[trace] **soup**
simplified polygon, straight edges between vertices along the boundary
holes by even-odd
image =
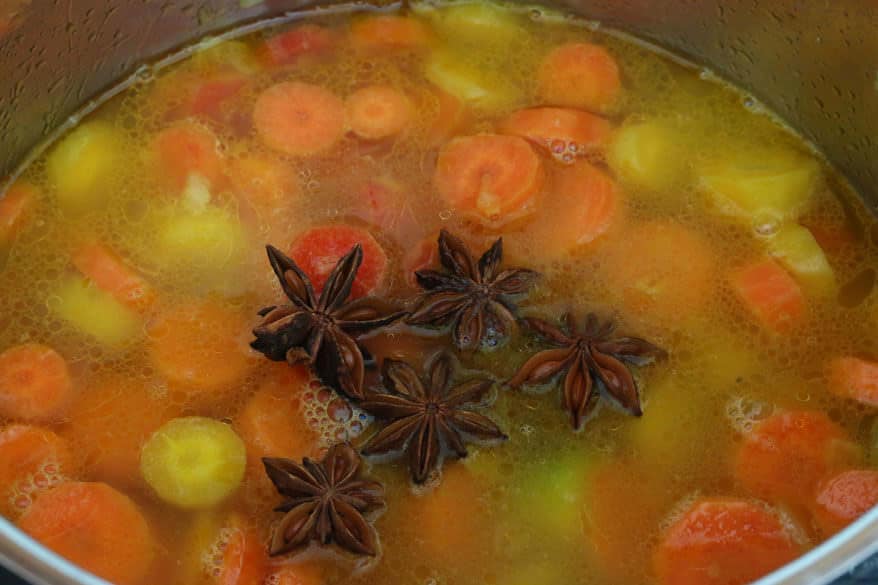
[[[0,201],[0,512],[50,548],[114,583],[248,584],[729,584],[750,582],[795,558],[843,528],[878,501],[874,419],[877,397],[874,219],[812,148],[749,97],[700,70],[624,36],[544,9],[477,3],[446,6],[416,3],[401,11],[316,13],[199,44],[167,68],[152,70],[78,122],[23,169]]]

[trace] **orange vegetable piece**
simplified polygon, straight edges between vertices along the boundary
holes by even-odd
[[[693,313],[705,305],[710,296],[715,284],[716,257],[708,242],[700,235],[676,223],[654,221],[635,226],[607,247],[605,260],[602,264],[608,286],[619,293],[626,309],[643,314],[656,314],[667,317]]]
[[[224,162],[219,150],[219,143],[215,135],[207,128],[191,122],[182,122],[162,130],[152,140],[152,150],[160,170],[174,189],[181,190],[186,184],[190,174],[197,173],[214,186],[219,185],[222,181]]]
[[[229,122],[228,115],[229,102],[242,93],[249,82],[248,76],[234,70],[230,70],[213,74],[203,79],[199,79],[193,91],[189,108],[190,114],[206,118],[221,124]]]
[[[812,510],[818,524],[826,537],[840,531],[849,524],[853,522],[878,503],[878,470],[849,470],[834,476],[822,482],[818,489]]]
[[[13,424],[0,430],[0,514],[6,517],[15,517],[29,506],[33,497],[44,490],[50,488],[69,477],[75,470],[74,459],[67,441],[48,429],[29,425]]]
[[[862,457],[861,449],[850,439],[842,428],[830,420],[824,413],[815,411],[787,411],[772,415],[760,421],[745,435],[736,455],[734,464],[736,476],[743,486],[756,496],[791,504],[808,505],[818,482],[832,472],[855,466]]]
[[[152,362],[174,390],[182,391],[192,400],[209,402],[216,399],[216,392],[233,389],[246,375],[252,364],[248,347],[250,323],[247,319],[216,301],[211,300],[195,304],[181,305],[162,315],[148,326],[149,352]]]
[[[178,407],[169,404],[166,399],[151,395],[147,387],[138,380],[116,375],[100,381],[87,389],[74,403],[69,414],[69,421],[62,431],[83,459],[84,471],[87,476],[122,487],[138,487],[143,484],[140,468],[140,453],[143,443],[163,424],[180,413]]]
[[[295,168],[286,162],[263,155],[249,155],[231,161],[229,178],[236,193],[261,213],[270,214],[287,208],[301,197],[301,186]]]
[[[829,388],[835,394],[843,397],[852,399],[869,406],[878,406],[878,363],[851,356],[837,357],[831,361],[828,368]]]
[[[377,84],[364,87],[356,91],[348,97],[345,105],[347,124],[351,131],[361,138],[369,140],[378,140],[399,134],[412,124],[414,117],[414,108],[410,99],[402,92],[388,85]]]
[[[741,500],[716,498],[698,500],[668,529],[653,558],[659,585],[745,585],[767,574],[799,556],[805,550],[793,538],[776,513],[759,504]]]
[[[378,228],[380,233],[391,238],[402,247],[407,247],[424,233],[421,219],[416,216],[407,197],[408,191],[398,180],[388,176],[379,176],[368,179],[353,191],[354,199],[350,214]]]
[[[320,153],[329,149],[340,140],[344,132],[345,110],[343,101],[328,90],[319,86],[301,82],[283,82],[267,88],[258,98],[254,107],[253,120],[257,132],[266,145],[283,153],[294,156],[306,156]]]
[[[8,348],[0,354],[0,416],[29,421],[53,419],[61,415],[73,399],[74,387],[65,359],[50,347],[35,343],[28,343]]]
[[[384,281],[386,274],[388,261],[386,253],[371,234],[365,230],[345,224],[332,224],[313,228],[299,235],[293,242],[290,248],[290,256],[309,277],[315,290],[315,294],[319,294],[332,270],[340,258],[349,252],[357,243],[363,247],[363,260],[352,286],[351,298],[361,297],[374,292]]]
[[[459,133],[461,129],[471,121],[471,113],[464,102],[459,98],[439,88],[434,89],[438,103],[438,111],[430,126],[427,136],[428,144],[435,145],[441,144]]]
[[[276,35],[266,40],[263,47],[262,53],[267,64],[275,66],[295,64],[303,59],[321,57],[330,53],[336,48],[337,42],[336,34],[324,26],[309,24],[304,24]]]
[[[141,311],[147,308],[155,301],[156,292],[141,276],[124,262],[114,251],[99,242],[88,242],[75,249],[71,258],[73,263],[77,270],[92,281],[101,289],[109,293],[120,302],[133,309]]]
[[[316,456],[317,436],[308,426],[301,409],[301,395],[308,387],[313,378],[305,365],[290,367],[287,363],[282,363],[276,368],[272,368],[270,376],[244,406],[237,418],[235,426],[239,434],[246,444],[248,456],[251,464],[261,467],[261,458],[266,457],[282,457],[300,459],[305,456]]]
[[[280,567],[271,572],[265,583],[267,585],[321,585],[324,581],[322,571],[318,565],[311,563],[298,563],[296,564],[287,564]]]
[[[367,52],[394,52],[402,50],[415,50],[425,48],[429,45],[431,38],[430,32],[423,23],[411,17],[391,15],[376,15],[357,20],[350,27],[349,33],[351,45],[357,50]]]
[[[263,585],[268,572],[268,566],[269,560],[265,546],[254,529],[248,526],[238,518],[232,521],[231,531],[223,552],[222,563],[217,580],[217,585]]]
[[[615,60],[603,47],[588,43],[569,43],[553,49],[541,62],[537,75],[539,92],[543,100],[551,105],[581,108],[601,112],[611,109],[621,93],[621,84],[618,67]]]
[[[464,214],[473,216],[485,225],[496,228],[534,212],[536,208],[536,200],[544,181],[544,170],[538,155],[528,143],[520,137],[483,134],[455,139],[446,144],[440,151],[434,176],[434,184],[441,196],[453,207]]]
[[[501,133],[520,136],[547,150],[554,156],[566,162],[577,156],[587,154],[605,146],[608,141],[611,130],[611,124],[603,118],[585,111],[567,108],[541,107],[524,109],[513,113],[499,123],[498,128]]]
[[[136,505],[126,496],[103,483],[67,482],[40,495],[17,523],[21,529],[52,550],[87,570],[115,584],[124,585],[135,585],[143,582],[153,560],[156,545],[146,520]]]
[[[37,202],[39,193],[36,187],[24,181],[16,181],[0,198],[0,245],[11,241],[22,229],[30,217]]]
[[[734,292],[760,324],[769,329],[783,333],[803,320],[806,307],[804,295],[798,283],[782,266],[772,259],[765,259],[738,269],[730,275],[730,281]]]

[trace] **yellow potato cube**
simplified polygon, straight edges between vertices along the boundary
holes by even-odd
[[[633,186],[653,191],[670,190],[685,172],[685,159],[680,151],[673,131],[668,124],[658,121],[644,121],[626,124],[615,134],[608,151],[608,162],[620,180]]]
[[[61,140],[49,154],[47,160],[47,171],[50,182],[57,190],[58,204],[63,211],[70,213],[79,213],[98,208],[104,203],[109,193],[108,182],[114,172],[118,172],[122,157],[122,139],[118,132],[109,124],[100,120],[82,124]]]
[[[464,55],[460,55],[447,50],[440,50],[431,54],[427,62],[425,73],[428,80],[446,92],[464,101],[480,107],[489,108],[510,107],[521,100],[521,92],[501,75],[485,71],[467,61]]]
[[[830,265],[824,252],[810,231],[806,228],[797,224],[785,224],[775,234],[767,239],[768,251],[781,262],[809,291],[826,294],[835,292],[836,281],[833,269]]]
[[[142,321],[138,314],[117,301],[112,295],[96,287],[86,279],[78,278],[71,278],[62,283],[55,296],[49,298],[49,306],[58,316],[81,332],[91,337],[106,346],[119,346],[136,339],[141,336],[143,330]]]

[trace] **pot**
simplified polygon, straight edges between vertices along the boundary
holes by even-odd
[[[554,0],[557,7],[626,32],[702,66],[750,92],[813,143],[848,178],[871,208],[878,203],[878,38],[878,3],[861,0],[801,0],[783,3],[748,0]],[[309,8],[307,0],[203,0],[192,2],[129,0],[0,0],[0,177],[10,176],[34,148],[77,119],[76,115],[97,105],[121,80],[149,74],[140,64],[153,61],[196,39],[217,34],[238,24]],[[828,583],[878,551],[878,512],[877,508],[819,547],[760,581],[759,585],[816,585]],[[38,585],[97,585],[106,584],[42,547],[0,518],[0,562]]]

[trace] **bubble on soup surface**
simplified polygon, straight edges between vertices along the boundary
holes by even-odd
[[[733,396],[726,404],[726,415],[733,429],[740,433],[747,433],[752,429],[754,425],[774,412],[774,407],[763,401],[747,396],[738,395],[740,396]]]

